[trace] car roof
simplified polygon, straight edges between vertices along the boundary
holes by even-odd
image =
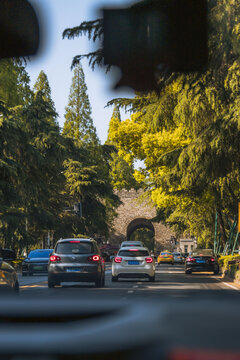
[[[59,243],[68,241],[72,241],[76,240],[77,241],[82,240],[91,242],[95,242],[95,240],[90,238],[68,238],[64,239],[61,239],[56,242]]]
[[[53,249],[34,249],[29,252],[37,252],[35,251],[40,252],[49,251],[53,251]]]

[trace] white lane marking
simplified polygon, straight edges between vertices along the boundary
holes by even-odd
[[[131,290],[127,292],[130,293],[128,294],[133,293],[135,292]]]
[[[137,282],[137,284],[143,284],[143,282]]]
[[[133,288],[138,288],[139,286],[138,285],[134,285]]]
[[[239,288],[236,287],[232,285],[222,281],[222,280],[214,276],[215,280],[216,279],[225,285],[235,290],[239,291]]]
[[[105,274],[111,274],[112,272],[112,270],[105,270]]]

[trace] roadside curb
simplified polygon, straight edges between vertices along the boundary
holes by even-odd
[[[239,291],[240,289],[240,282],[235,279],[234,279],[230,276],[224,273],[221,273],[219,277],[215,277],[220,281],[225,282],[232,286],[236,287]]]

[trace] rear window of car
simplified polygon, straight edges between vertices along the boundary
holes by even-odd
[[[120,256],[133,257],[149,256],[149,252],[146,250],[139,250],[135,251],[127,250],[121,250],[118,255]]]
[[[192,252],[192,256],[213,256],[213,252],[212,249],[197,249],[199,250],[195,250]]]
[[[54,251],[51,249],[49,250],[35,250],[30,252],[28,256],[30,258],[48,258],[51,254]]]
[[[89,242],[62,242],[58,244],[57,243],[56,252],[56,253],[61,254],[86,254],[93,253],[93,244]]]
[[[162,252],[161,255],[172,255],[170,253],[166,252]]]
[[[172,253],[172,255],[177,256],[181,256],[181,254],[179,253]]]
[[[133,246],[140,247],[143,245],[139,244],[123,244],[122,247],[126,247]]]

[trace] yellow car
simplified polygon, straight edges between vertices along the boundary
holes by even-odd
[[[169,252],[167,251],[163,251],[165,252],[161,252],[160,255],[159,254],[157,261],[159,266],[162,263],[170,264],[174,265],[174,259],[173,255]]]

